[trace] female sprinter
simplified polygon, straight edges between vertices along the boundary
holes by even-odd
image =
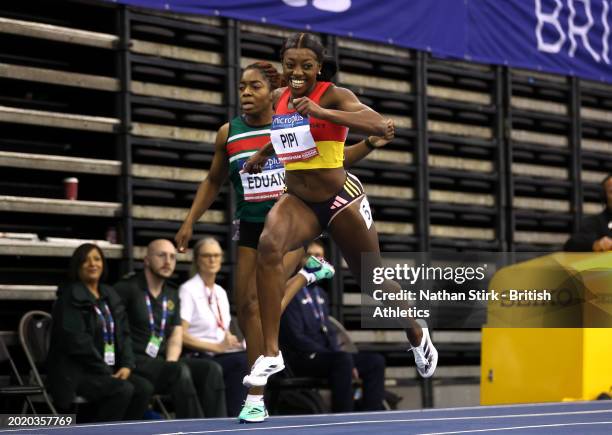
[[[334,85],[321,76],[324,54],[324,48],[317,36],[306,33],[297,33],[287,38],[281,50],[284,77],[288,86],[275,93],[275,114],[271,130],[271,144],[267,144],[249,159],[244,167],[244,171],[258,173],[272,154],[285,164],[287,193],[278,200],[267,216],[264,229],[259,240],[256,277],[264,339],[264,351],[243,381],[246,386],[265,386],[268,377],[285,368],[278,344],[282,291],[285,284],[283,262],[285,254],[316,238],[322,231],[327,230],[339,247],[354,276],[361,277],[361,254],[367,252],[380,253],[377,233],[373,224],[369,205],[362,186],[357,178],[344,170],[344,143],[349,128],[373,135],[393,135],[393,124],[387,124],[381,115],[361,103],[351,91]],[[427,328],[423,328],[413,319],[409,319],[411,327],[406,331],[419,373],[424,377],[431,377],[437,364],[437,352],[431,342]],[[386,281],[387,291],[399,291],[399,285],[391,281]]]
[[[280,85],[281,77],[273,66],[266,62],[257,62],[246,67],[240,80],[239,95],[243,115],[235,118],[221,127],[217,133],[215,154],[208,175],[200,185],[190,210],[175,238],[179,252],[184,252],[192,235],[193,226],[212,204],[228,174],[237,195],[236,218],[240,222],[239,226],[235,298],[239,325],[245,336],[249,366],[264,352],[255,276],[258,240],[263,228],[265,218],[284,188],[284,167],[277,159],[270,159],[261,174],[253,175],[241,172],[243,163],[259,149],[270,141],[270,127],[274,110],[272,105],[274,92]],[[304,254],[303,248],[299,247],[281,258],[281,276],[277,278],[284,283],[279,289],[282,295],[282,310],[296,293],[308,282],[331,277],[333,270],[327,263],[321,263],[320,269],[311,274],[302,271],[287,281],[299,265]],[[263,386],[251,388],[239,417],[240,422],[262,422],[267,416],[263,400]],[[366,156],[373,148],[385,145],[389,141],[382,138],[372,137],[346,149],[346,163],[350,164]]]

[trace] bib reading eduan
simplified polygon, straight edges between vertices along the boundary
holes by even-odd
[[[270,200],[278,198],[283,192],[285,184],[285,170],[283,165],[277,157],[270,157],[260,173],[251,174],[244,172],[240,174],[245,200],[249,202],[258,202]]]
[[[308,117],[302,117],[298,112],[280,115],[273,115],[273,119],[270,136],[276,154],[280,162],[284,163],[291,162],[297,162],[311,159],[319,154],[315,141],[311,133],[309,119]]]

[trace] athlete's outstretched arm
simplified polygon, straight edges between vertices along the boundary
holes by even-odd
[[[245,163],[244,163],[242,171],[246,173],[262,173],[262,168],[270,157],[274,154],[274,150],[272,142],[268,142],[255,153],[249,157]]]
[[[325,120],[368,134],[382,136],[386,135],[386,120],[378,113],[364,104],[360,102],[353,92],[345,88],[331,86],[323,96],[320,101],[320,105],[316,103],[307,97],[301,97],[293,100],[294,107],[302,116],[311,115],[317,118]]]
[[[192,235],[193,226],[208,209],[217,196],[222,185],[228,176],[229,168],[227,153],[225,148],[229,131],[229,123],[225,123],[218,131],[215,144],[215,152],[211,166],[208,174],[199,186],[191,207],[181,227],[175,237],[176,246],[179,252],[184,252]]]
[[[369,154],[375,149],[383,147],[391,141],[394,137],[394,121],[391,119],[387,119],[386,124],[387,128],[387,132],[384,137],[370,136],[365,140],[363,140],[353,145],[347,146],[345,148],[345,153],[344,168],[347,169],[355,163],[366,157]]]

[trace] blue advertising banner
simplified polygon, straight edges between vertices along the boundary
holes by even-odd
[[[121,3],[178,12],[224,17],[309,31],[333,34],[427,51],[439,55],[486,63],[506,65],[581,77],[601,81],[612,82],[612,71],[610,47],[611,0],[112,0]]]

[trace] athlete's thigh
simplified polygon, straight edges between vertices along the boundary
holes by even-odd
[[[261,246],[262,240],[272,241],[285,253],[303,246],[305,242],[313,239],[320,231],[320,227],[317,219],[313,211],[301,200],[295,196],[290,194],[284,194],[276,203],[267,215],[263,232],[260,238],[260,244],[258,250]]]
[[[342,211],[333,219],[329,229],[330,234],[338,246],[352,273],[356,279],[360,279],[361,273],[361,254],[366,252],[380,254],[378,235],[372,219],[368,216],[366,211],[360,211],[362,200],[361,198]]]

